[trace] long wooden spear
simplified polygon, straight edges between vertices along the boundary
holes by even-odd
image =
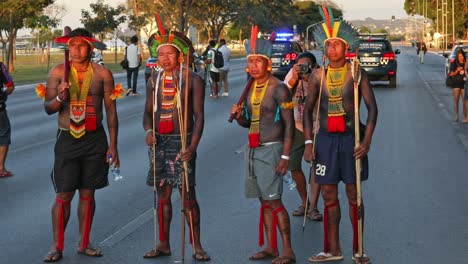
[[[313,132],[312,152],[314,153],[315,151],[316,142],[316,138],[318,131],[314,132],[315,129],[318,124],[319,117],[320,111],[320,103],[323,85],[326,70],[325,61],[325,56],[323,56],[322,59],[322,67],[323,65],[320,84],[318,100],[316,102],[317,108],[315,121],[312,126]],[[304,233],[307,214],[309,201],[310,189],[310,187],[312,186],[308,186],[307,191],[306,204],[304,210],[304,215],[303,219],[302,232]],[[313,170],[313,160],[312,162],[311,160],[310,165],[311,170],[309,180],[309,185],[311,181],[311,177],[315,177],[315,173]],[[311,174],[314,172],[314,175]]]
[[[359,86],[361,78],[361,71],[359,61],[357,57],[352,61],[352,72],[354,84],[354,116],[355,148],[357,148],[360,144],[360,129],[359,106]],[[362,260],[363,254],[363,229],[362,206],[361,179],[361,159],[355,159],[356,178],[357,198],[357,206],[358,228],[358,258]]]

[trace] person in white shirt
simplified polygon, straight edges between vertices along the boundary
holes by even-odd
[[[141,64],[142,60],[141,52],[139,48],[136,44],[138,43],[138,37],[135,35],[130,39],[131,43],[126,49],[126,56],[128,61],[127,76],[127,82],[128,88],[126,93],[127,97],[131,93],[133,95],[138,95],[137,90],[137,81],[139,68]],[[133,75],[133,80],[132,78]]]
[[[228,78],[228,73],[230,68],[230,64],[231,50],[227,47],[225,39],[221,39],[219,42],[219,46],[218,51],[220,51],[223,55],[224,65],[223,67],[219,69],[219,75],[220,79],[219,86],[220,88],[223,87],[224,91],[221,96],[228,96],[229,91]]]

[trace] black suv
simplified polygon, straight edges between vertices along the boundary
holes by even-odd
[[[272,56],[271,55],[272,64],[272,71],[273,75],[283,81],[289,71],[295,63],[298,55],[303,52],[303,50],[299,43],[294,41],[277,41],[273,43]]]
[[[385,36],[361,36],[358,45],[358,57],[361,65],[366,71],[370,81],[389,81],[389,87],[394,88],[396,87],[397,70],[397,65],[396,54],[400,53],[399,49],[393,50],[391,43],[387,40]],[[350,59],[357,55],[351,52],[345,56]]]

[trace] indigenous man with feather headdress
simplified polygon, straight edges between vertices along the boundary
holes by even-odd
[[[55,202],[52,209],[53,237],[55,242],[51,250],[44,259],[45,262],[55,262],[61,260],[64,247],[64,231],[70,216],[70,203],[77,189],[79,192],[79,199],[78,212],[80,239],[77,252],[83,254],[94,257],[102,257],[102,252],[98,249],[91,246],[89,242],[95,207],[94,195],[96,190],[108,186],[108,157],[112,157],[112,162],[115,166],[119,166],[119,160],[117,146],[118,122],[116,104],[111,95],[114,89],[114,80],[111,72],[105,67],[90,61],[94,47],[105,50],[105,44],[93,38],[91,34],[84,28],[77,28],[66,35],[55,39],[56,43],[66,45],[70,53],[70,59],[66,56],[64,64],[57,65],[50,71],[46,91],[44,104],[45,110],[48,114],[58,113],[58,129],[55,147],[55,161],[51,177],[56,193]],[[109,135],[109,144],[102,124],[103,114],[103,107],[105,108]]]
[[[260,260],[272,258],[274,264],[286,264],[295,262],[296,258],[291,246],[290,220],[287,212],[281,200],[283,183],[282,177],[287,172],[294,131],[294,118],[293,113],[294,105],[289,90],[283,82],[272,76],[271,65],[272,39],[274,42],[274,36],[269,40],[257,39],[258,28],[253,25],[250,40],[246,43],[247,59],[247,66],[246,70],[250,75],[252,79],[247,86],[248,92],[243,105],[234,105],[231,111],[240,126],[249,128],[245,167],[245,193],[247,198],[255,198],[259,199],[261,206],[259,230],[259,247],[264,246],[263,230],[265,229],[267,240],[267,246],[259,252],[251,256],[249,260]],[[280,255],[277,244],[277,227],[280,232],[283,244],[283,248]]]
[[[189,61],[194,51],[190,40],[180,32],[166,32],[159,15],[157,15],[158,32],[152,35],[147,42],[152,56],[158,58],[158,64],[162,70],[154,73],[147,85],[143,125],[146,132],[146,142],[149,147],[150,167],[146,184],[156,187],[159,234],[159,241],[152,250],[145,254],[143,258],[157,258],[171,255],[170,236],[170,226],[172,218],[172,208],[171,197],[173,188],[178,188],[183,200],[183,211],[190,227],[190,241],[194,249],[193,256],[197,261],[209,261],[210,257],[200,244],[200,208],[196,198],[195,187],[195,176],[197,148],[201,138],[204,126],[204,89],[201,77],[187,68]],[[188,183],[188,193],[186,190],[185,179]],[[183,116],[188,120],[184,123]]]
[[[312,74],[309,80],[308,93],[305,105],[304,116],[304,131],[306,142],[312,142],[314,130],[318,129],[314,151],[311,144],[306,145],[304,156],[305,160],[309,162],[314,161],[315,179],[321,186],[321,192],[325,204],[324,213],[324,246],[323,251],[310,258],[310,262],[323,262],[343,259],[339,241],[339,226],[341,215],[338,197],[338,182],[343,181],[346,186],[346,192],[349,204],[349,214],[352,224],[354,233],[353,246],[353,260],[357,263],[370,263],[370,259],[364,254],[358,254],[358,217],[363,218],[363,205],[358,212],[358,190],[357,175],[361,176],[362,180],[366,180],[368,176],[367,154],[370,148],[372,137],[376,123],[378,111],[374,94],[365,71],[359,67],[359,63],[352,65],[345,60],[345,54],[348,49],[354,50],[353,44],[357,38],[357,33],[347,21],[334,20],[331,8],[323,6],[318,8],[325,21],[317,25],[314,30],[315,39],[324,49],[324,54],[329,60],[328,66],[323,66]],[[355,129],[359,129],[355,124],[355,106],[359,111],[359,103],[355,104],[354,94],[358,92],[357,103],[363,98],[368,112],[366,126],[361,125],[361,143],[355,148]],[[312,118],[313,114],[313,106],[318,104],[318,128],[314,128],[312,124],[317,124]],[[362,170],[356,171],[359,167],[355,162],[361,160]]]

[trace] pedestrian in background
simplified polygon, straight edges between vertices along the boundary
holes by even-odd
[[[419,43],[418,41],[417,52],[419,59],[419,61],[422,65],[424,62],[424,56],[427,51],[427,47],[424,41],[422,39]]]
[[[6,102],[8,97],[15,89],[14,85],[13,80],[6,67],[1,61],[0,64],[0,178],[3,178],[13,176],[13,173],[9,171],[5,168],[5,163],[8,151],[9,146],[11,143],[11,129],[9,119],[6,108]]]
[[[459,103],[460,97],[464,100],[465,94],[464,88],[465,82],[465,72],[464,67],[466,63],[466,58],[463,50],[459,49],[456,53],[455,60],[454,62],[450,64],[449,78],[452,78],[452,90],[454,102],[454,121],[458,123],[459,117]],[[465,102],[462,103],[463,109],[463,123],[468,123],[468,117],[467,110],[465,106]]]
[[[137,45],[138,41],[138,37],[136,35],[130,38],[131,43],[126,49],[126,54],[128,62],[127,75],[127,80],[128,88],[126,93],[127,97],[131,93],[133,95],[139,95],[137,92],[137,82],[139,67],[141,66],[142,58],[140,49]],[[133,75],[133,80],[132,78]]]
[[[302,52],[297,58],[296,63],[290,70],[286,76],[284,82],[287,86],[293,95],[294,109],[294,114],[295,126],[294,139],[290,157],[289,168],[293,178],[297,185],[297,190],[301,199],[302,203],[292,214],[294,216],[302,216],[306,213],[309,218],[314,221],[321,221],[323,217],[317,207],[320,190],[320,186],[315,181],[315,177],[314,170],[310,170],[311,206],[308,206],[308,212],[305,212],[305,207],[309,202],[307,199],[307,182],[302,167],[302,163],[305,146],[303,123],[303,118],[304,106],[307,94],[308,80],[312,72],[317,68],[316,58],[311,52]],[[306,143],[311,145],[311,142]]]
[[[219,98],[219,69],[214,66],[214,62],[215,54],[214,50],[216,46],[216,41],[214,40],[210,40],[209,43],[209,49],[207,53],[207,59],[205,62],[208,66],[208,71],[210,75],[211,92],[210,97],[215,98],[215,99]]]
[[[229,94],[228,73],[230,69],[230,64],[231,50],[227,47],[225,39],[221,39],[219,42],[218,52],[219,51],[223,54],[224,66],[221,68],[219,70],[220,84],[219,82],[220,90],[222,86],[224,91],[221,96],[226,96],[226,98]]]

